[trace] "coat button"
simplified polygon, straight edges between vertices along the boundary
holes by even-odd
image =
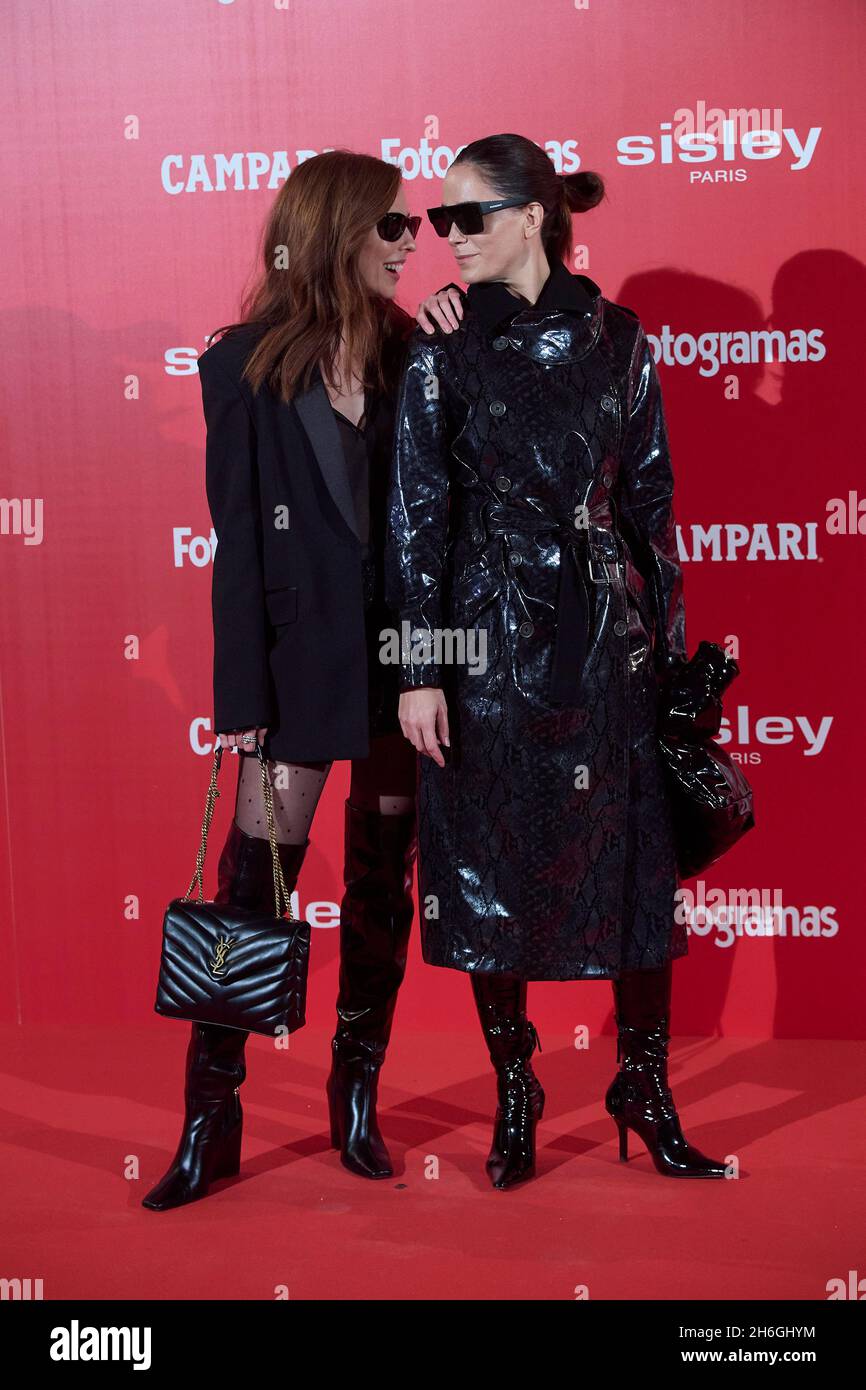
[[[608,472],[603,474],[602,480],[603,484],[606,488],[610,488],[612,484],[613,480],[612,475]]]
[[[622,637],[627,631],[627,623],[623,620],[620,619],[615,622],[614,629],[615,634]]]
[[[496,488],[501,492],[505,492],[509,491],[512,485],[511,481],[506,475],[498,475],[494,480]]]
[[[613,411],[615,402],[610,395],[603,395],[600,402],[601,408],[608,412]]]
[[[528,637],[532,635],[534,631],[534,626],[532,622],[528,621],[522,621],[519,627],[519,632],[521,636]]]
[[[506,410],[506,405],[501,401],[492,401],[489,406],[489,413],[497,418],[505,414]]]
[[[492,346],[494,350],[501,351],[508,347],[509,341],[507,337],[500,336],[495,338],[493,341]]]
[[[471,540],[476,544],[480,544],[483,539],[483,534],[480,530],[476,530],[472,532]]]
[[[522,564],[522,556],[517,552],[510,552],[508,558],[511,564],[516,566]]]

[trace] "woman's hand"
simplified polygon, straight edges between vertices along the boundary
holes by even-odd
[[[218,737],[220,745],[223,749],[233,750],[237,748],[242,752],[252,752],[257,741],[260,747],[267,731],[265,727],[225,733],[220,733]]]
[[[438,325],[446,332],[450,332],[459,327],[459,323],[463,316],[463,307],[460,293],[457,289],[450,287],[437,292],[420,303],[415,318],[428,335],[433,333]]]
[[[401,693],[399,698],[398,715],[403,733],[417,751],[431,757],[441,768],[445,761],[439,747],[440,741],[445,747],[450,747],[447,706],[442,688],[425,687]]]

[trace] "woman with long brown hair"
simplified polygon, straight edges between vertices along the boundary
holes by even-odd
[[[411,887],[415,848],[415,752],[402,736],[397,716],[399,668],[378,661],[379,632],[394,622],[384,603],[382,571],[386,493],[396,395],[412,320],[393,301],[421,219],[409,214],[399,169],[371,156],[336,149],[302,163],[281,188],[264,229],[261,277],[242,307],[242,321],[227,328],[198,359],[207,431],[206,487],[217,543],[213,573],[214,729],[223,748],[239,752],[235,815],[220,858],[217,901],[273,912],[273,875],[257,748],[268,762],[282,875],[291,894],[303,863],[314,813],[333,760],[351,759],[351,784],[345,808],[345,894],[341,903],[339,996],[327,1090],[332,1140],[348,1169],[371,1179],[393,1172],[376,1119],[377,1077],[387,1048],[413,914]],[[212,1180],[238,1172],[242,1125],[239,1088],[245,1077],[244,1031],[193,1023],[186,1064],[185,1123],[173,1164],[143,1203],[158,1211],[204,1197]]]

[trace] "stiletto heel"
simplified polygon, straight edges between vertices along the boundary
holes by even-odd
[[[536,1127],[544,1112],[545,1094],[529,1062],[535,1047],[542,1048],[536,1029],[526,1016],[526,982],[510,975],[476,972],[471,975],[474,996],[491,1059],[497,1074],[497,1104],[491,1148],[485,1167],[494,1188],[505,1189],[535,1176]]]
[[[606,1094],[605,1107],[618,1126],[620,1160],[627,1160],[627,1133],[630,1128],[644,1141],[658,1173],[674,1177],[725,1178],[725,1163],[708,1157],[685,1140],[668,1082],[667,1074],[672,962],[660,969],[625,971],[613,984],[617,1030],[617,1061],[623,1061]]]
[[[621,1162],[628,1162],[628,1126],[616,1120],[619,1139],[619,1156]]]

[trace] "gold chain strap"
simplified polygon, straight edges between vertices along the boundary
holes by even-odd
[[[220,794],[217,788],[217,778],[221,761],[222,747],[216,744],[207,795],[200,843],[196,859],[196,869],[187,891],[181,901],[188,901],[192,895],[194,887],[198,884],[198,901],[204,901],[203,880],[203,872],[208,833],[214,810],[216,800]]]
[[[277,843],[273,806],[272,789],[265,760],[259,744],[256,751],[260,764],[263,792],[268,828],[268,837],[272,856],[275,908],[275,916],[282,917],[288,912],[289,920],[293,919],[290,895],[285,883]],[[207,844],[207,839],[216,801],[220,794],[217,788],[217,781],[223,750],[221,744],[216,744],[204,814],[200,843],[196,859],[196,869],[187,891],[181,901],[189,901],[197,884],[199,901],[204,901],[203,873]]]
[[[287,910],[289,919],[293,919],[290,897],[284,880],[281,862],[277,846],[271,783],[268,775],[267,764],[261,749],[258,744],[256,749],[260,764],[264,800],[272,858],[276,916],[281,918]]]

